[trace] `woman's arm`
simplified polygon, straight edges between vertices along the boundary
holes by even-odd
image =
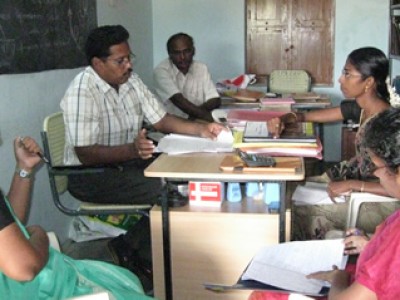
[[[43,229],[38,226],[33,226],[26,228],[31,236],[28,240],[18,226],[16,222],[12,222],[0,230],[0,271],[10,278],[20,281],[25,281],[32,280],[46,264],[48,259],[48,255],[49,243],[47,235]],[[14,174],[8,195],[10,203],[18,218],[25,221],[29,207],[32,182],[32,173],[27,177],[20,177],[19,172]],[[37,154],[41,150],[35,141],[28,137],[23,139],[17,137],[14,141],[14,147],[17,169],[31,173],[41,160]],[[7,215],[9,219],[11,213],[4,204],[2,214]]]
[[[33,182],[34,168],[39,164],[41,160],[37,153],[42,151],[41,150],[37,143],[31,137],[22,138],[16,138],[14,141],[14,150],[16,161],[16,172],[14,173],[10,188],[8,195],[8,198],[13,209],[19,220],[25,223],[26,219],[29,206],[31,189]],[[26,177],[20,177],[20,170],[24,170],[30,174]]]
[[[49,241],[46,232],[38,226],[34,226],[28,227],[28,230],[31,235],[30,239],[28,240],[21,231],[16,223],[14,222],[0,231],[0,244],[2,245],[0,248],[0,269],[2,273],[11,278],[18,281],[31,281],[40,272],[47,262],[49,252]]]
[[[327,281],[331,283],[331,286],[328,297],[328,300],[377,300],[376,294],[364,286],[356,282],[350,285],[350,277],[348,273],[342,270],[338,270],[336,266],[334,266],[334,269],[330,271],[323,271],[314,273],[307,276],[307,278],[311,278],[316,279]]]

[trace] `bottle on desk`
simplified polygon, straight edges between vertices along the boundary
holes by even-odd
[[[255,200],[262,200],[263,198],[263,188],[262,183],[258,182],[247,182],[246,185],[246,196],[247,198],[251,198]]]
[[[234,182],[230,182],[228,183],[227,192],[227,200],[230,202],[240,202],[242,199],[242,195],[241,190],[240,183]]]
[[[264,183],[263,191],[264,195],[264,202],[267,204],[270,211],[275,211],[279,210],[280,206],[280,186],[278,183],[274,182],[266,182],[268,183]]]

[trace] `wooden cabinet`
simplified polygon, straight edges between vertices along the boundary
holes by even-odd
[[[173,298],[181,300],[201,299],[214,300],[238,300],[247,299],[251,291],[235,291],[224,293],[217,293],[204,289],[203,283],[217,283],[230,285],[236,283],[245,268],[257,251],[266,245],[279,243],[279,214],[269,214],[266,206],[262,201],[250,200],[237,203],[231,203],[224,201],[221,207],[204,207],[188,206],[177,208],[170,208],[170,230]],[[150,213],[155,297],[160,300],[165,299],[164,282],[164,275],[161,208],[155,206]],[[288,242],[290,235],[290,211],[286,212],[286,239]]]
[[[304,69],[311,75],[313,85],[333,85],[333,46],[334,35],[333,31],[334,25],[334,0],[246,0],[247,11],[246,46],[246,73],[257,74],[259,79],[266,79],[273,69]]]
[[[391,0],[390,11],[390,26],[389,47],[389,54],[390,58],[395,58],[399,59],[400,57],[400,1],[398,0]]]

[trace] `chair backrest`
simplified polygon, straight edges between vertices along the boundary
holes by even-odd
[[[276,93],[302,93],[309,92],[311,87],[311,79],[309,75],[306,71],[302,70],[275,70],[270,73],[269,80],[268,88],[269,92]]]
[[[49,160],[47,167],[53,201],[57,208],[64,213],[71,216],[82,215],[114,214],[129,213],[138,213],[143,215],[147,215],[152,206],[149,204],[102,204],[82,202],[78,198],[79,204],[79,208],[73,207],[63,204],[59,196],[67,191],[68,183],[68,174],[86,174],[104,172],[104,168],[98,167],[64,166],[64,158],[65,134],[65,127],[62,112],[57,112],[46,117],[43,124],[43,129],[41,133],[45,157]]]
[[[45,154],[49,161],[51,165],[47,167],[62,166],[63,164],[64,157],[65,135],[65,127],[62,112],[57,112],[46,117],[43,124],[42,138]],[[67,176],[55,176],[55,186],[58,194],[63,194],[66,190],[68,181]]]

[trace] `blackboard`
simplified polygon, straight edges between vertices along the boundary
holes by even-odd
[[[96,0],[0,0],[0,74],[28,73],[53,69],[71,68],[88,65],[84,53],[84,44],[90,30],[97,27]]]

